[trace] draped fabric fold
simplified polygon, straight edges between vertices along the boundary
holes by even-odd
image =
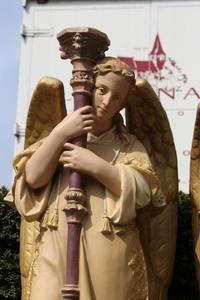
[[[127,145],[120,140],[114,127],[99,137],[88,135],[88,148],[99,156],[111,163],[116,165],[119,170],[121,178],[121,193],[118,198],[94,179],[87,176],[86,183],[87,205],[88,213],[84,220],[81,234],[80,257],[80,300],[125,300],[129,299],[140,300],[148,300],[148,289],[145,263],[135,220],[137,209],[148,205],[159,189],[159,182],[153,170],[145,149],[135,137],[130,135],[130,143]],[[68,172],[60,166],[51,182],[47,185],[37,190],[31,189],[26,183],[24,169],[26,162],[39,145],[29,148],[15,160],[17,171],[13,192],[16,206],[21,215],[29,222],[34,221],[40,221],[39,233],[35,240],[37,255],[29,269],[27,277],[30,281],[30,288],[23,300],[42,300],[46,299],[53,300],[61,300],[61,289],[64,283],[67,233],[66,218],[63,209],[66,204],[65,196],[68,179]],[[26,228],[20,235],[26,235]],[[26,261],[26,255],[22,258]]]

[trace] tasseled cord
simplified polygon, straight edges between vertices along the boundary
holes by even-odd
[[[48,223],[48,227],[52,229],[57,229],[58,227],[59,214],[58,213],[58,207],[55,207],[52,213],[49,217]]]
[[[110,219],[108,218],[107,209],[107,205],[105,197],[103,203],[104,209],[104,213],[102,218],[100,222],[100,228],[99,228],[101,233],[106,234],[110,234],[112,231],[112,227]]]
[[[101,220],[100,225],[100,232],[104,234],[109,234],[113,231],[112,230],[110,222],[110,219],[106,216],[104,215]]]
[[[48,226],[49,212],[49,207],[44,214],[40,222],[40,225],[41,229],[45,229],[46,230]]]
[[[100,232],[103,234],[110,234],[112,232],[112,228],[111,221],[107,215],[107,204],[105,196],[104,198],[104,214],[100,222]],[[117,159],[120,152],[120,149],[118,149],[118,150],[115,154],[115,155],[114,159],[110,162],[113,166],[114,165]]]

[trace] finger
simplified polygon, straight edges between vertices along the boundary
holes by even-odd
[[[94,120],[94,116],[95,118],[94,114],[90,114],[92,113],[88,114],[84,114],[82,117],[83,120]]]
[[[94,126],[88,126],[84,128],[84,132],[88,133],[88,132],[92,131],[93,127]]]
[[[70,163],[65,163],[64,162],[63,167],[69,169],[73,169],[73,165]]]
[[[93,111],[93,107],[88,105],[86,106],[85,106],[81,108],[80,107],[80,112],[84,114],[89,113]]]
[[[88,126],[92,126],[94,124],[94,120],[87,120],[85,121],[84,122],[84,127]]]
[[[76,148],[76,146],[74,144],[70,143],[65,143],[64,145],[64,149],[68,150],[72,150]]]
[[[65,160],[66,157],[67,159],[72,156],[72,151],[70,150],[65,150],[64,152],[63,150],[62,156]]]

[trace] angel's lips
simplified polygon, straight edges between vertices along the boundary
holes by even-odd
[[[101,112],[102,111],[106,113],[107,113],[107,110],[104,108],[100,106],[97,106],[98,110],[99,108]]]

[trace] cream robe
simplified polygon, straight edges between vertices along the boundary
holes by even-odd
[[[150,202],[152,194],[156,193],[158,186],[157,178],[152,170],[146,150],[134,136],[130,136],[130,142],[127,147],[119,138],[114,127],[112,129],[98,137],[88,134],[88,148],[99,156],[118,167],[121,175],[121,195],[117,198],[101,184],[91,177],[85,178],[86,186],[88,213],[83,222],[80,245],[80,300],[141,300],[148,299],[148,289],[145,263],[140,243],[138,230],[135,224],[136,208],[143,207]],[[27,150],[14,161],[18,170],[15,181],[14,192],[16,206],[21,215],[28,221],[38,220],[40,224],[39,232],[35,242],[34,255],[30,258],[30,252],[25,244],[24,248],[27,253],[21,262],[21,267],[28,265],[28,272],[25,276],[29,282],[23,297],[27,300],[62,300],[61,289],[64,285],[66,257],[67,226],[65,214],[63,210],[66,204],[64,197],[68,180],[68,173],[60,166],[57,173],[48,185],[37,190],[30,189],[25,182],[24,167],[27,160],[38,146],[36,145]],[[58,226],[52,226],[52,217],[55,222],[55,212],[58,212]],[[30,263],[25,262],[28,258]]]

